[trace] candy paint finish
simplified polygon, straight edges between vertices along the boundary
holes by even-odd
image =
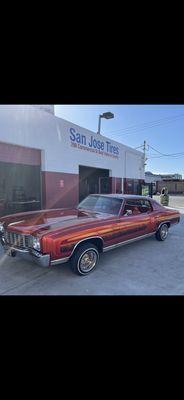
[[[167,209],[149,198],[152,205],[152,211],[135,215],[126,216],[122,215],[125,201],[127,199],[149,199],[140,196],[113,195],[122,199],[122,207],[120,215],[116,216],[111,214],[97,213],[90,211],[85,211],[74,209],[66,209],[46,210],[31,212],[21,213],[0,218],[0,222],[4,222],[4,226],[7,231],[27,235],[32,235],[40,239],[41,245],[41,253],[50,255],[52,261],[56,261],[63,258],[70,257],[76,245],[80,242],[89,238],[97,238],[102,247],[102,251],[108,249],[108,247],[121,243],[140,236],[148,235],[157,231],[160,224],[166,221],[171,225],[179,222],[180,218],[179,211]]]

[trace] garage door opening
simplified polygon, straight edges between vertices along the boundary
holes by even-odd
[[[111,192],[111,179],[109,176],[109,170],[84,166],[79,166],[79,201],[81,201],[90,194],[96,194],[100,193],[107,194]]]
[[[41,208],[41,177],[40,166],[27,165],[21,164],[17,164],[5,162],[0,162],[0,216],[2,216],[19,212],[29,211],[36,210]]]

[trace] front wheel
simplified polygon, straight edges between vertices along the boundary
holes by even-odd
[[[99,252],[96,246],[92,244],[88,243],[81,245],[75,252],[72,257],[71,261],[71,265],[72,269],[76,274],[81,275],[86,275],[93,271],[96,267],[98,263],[99,259]]]
[[[169,229],[167,224],[163,224],[156,233],[156,239],[160,241],[163,241],[167,238],[168,232]]]

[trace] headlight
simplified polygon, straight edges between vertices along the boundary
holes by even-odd
[[[2,223],[0,223],[0,234],[3,234],[4,232],[4,227]]]
[[[33,241],[32,245],[35,250],[40,251],[41,246],[40,245],[40,240],[38,238],[34,237],[33,236]]]

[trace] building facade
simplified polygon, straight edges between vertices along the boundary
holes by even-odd
[[[152,183],[156,184],[157,181],[161,181],[162,180],[161,175],[157,174],[154,174],[149,171],[146,171],[145,174],[145,183]]]
[[[146,171],[145,174],[145,183],[152,187],[152,193],[155,194],[158,192],[160,193],[163,187],[167,186],[169,193],[177,194],[182,193],[184,192],[184,182],[182,179],[182,175],[177,173],[173,174],[154,174],[150,171]]]
[[[167,179],[165,180],[182,180],[182,175],[177,173],[173,174],[160,174],[160,175],[163,180]]]
[[[155,174],[149,171],[146,171],[145,174],[145,182],[148,183],[155,183],[162,180],[182,180],[182,175],[177,173],[173,174]]]
[[[53,106],[31,105],[0,105],[0,213],[16,212],[22,210],[55,208],[75,206],[78,202],[91,193],[113,193],[117,192],[132,193],[140,193],[140,188],[144,181],[144,158],[143,153],[72,123],[55,116],[53,110]]]
[[[163,187],[167,187],[169,194],[184,194],[184,180],[176,179],[169,180],[165,179],[164,180],[157,182],[157,192],[161,193],[161,191]]]

